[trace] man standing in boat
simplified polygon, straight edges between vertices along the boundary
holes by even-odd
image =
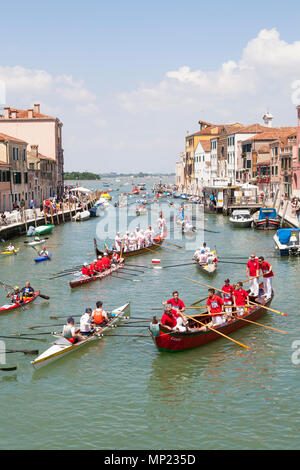
[[[222,325],[227,322],[226,321],[226,316],[223,314],[224,310],[224,303],[223,299],[215,294],[215,290],[213,289],[209,289],[208,292],[209,295],[207,301],[207,308],[208,312],[211,316],[212,320],[212,326],[217,327]]]
[[[181,299],[179,299],[179,295],[178,291],[175,291],[172,293],[173,297],[167,301],[161,303],[165,306],[170,305],[172,309],[173,313],[173,317],[178,321],[178,327],[183,326],[184,326],[187,321],[187,320],[186,316],[182,313],[186,310],[185,305]]]
[[[258,281],[259,273],[260,268],[259,261],[255,255],[256,254],[252,253],[246,267],[246,276],[249,277],[253,278],[250,282],[250,295],[257,297],[259,293],[259,285]]]
[[[259,262],[259,267],[261,270],[263,274],[264,292],[265,301],[271,299],[272,295],[272,279],[274,276],[271,264],[266,261],[265,261],[263,256],[260,256],[258,260]]]

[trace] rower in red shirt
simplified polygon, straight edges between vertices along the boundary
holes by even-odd
[[[105,270],[109,269],[111,265],[111,262],[107,254],[104,254],[103,259],[102,257],[102,262],[104,269]]]
[[[254,278],[255,279],[251,279],[250,284],[250,295],[257,297],[259,293],[259,285],[258,281],[259,271],[260,269],[259,262],[254,253],[252,253],[246,267],[246,273],[247,277]]]
[[[232,294],[234,291],[234,289],[232,285],[230,285],[230,281],[229,279],[225,279],[225,283],[223,287],[222,286],[224,304],[224,308],[226,313],[231,314],[232,312],[233,299]]]
[[[266,261],[265,261],[263,256],[259,256],[259,266],[263,274],[264,292],[263,296],[264,296],[266,300],[269,300],[272,296],[272,279],[274,276],[271,264]]]
[[[235,311],[237,316],[243,316],[245,312],[246,305],[246,301],[247,301],[247,305],[249,309],[249,296],[248,292],[243,289],[243,283],[238,281],[236,290],[234,290],[233,295]]]
[[[82,275],[90,276],[91,275],[90,273],[90,269],[88,265],[89,264],[85,262],[82,267],[81,269]]]
[[[170,305],[166,305],[165,308],[164,313],[161,319],[161,324],[169,328],[169,329],[173,329],[176,327],[177,323],[177,318],[175,318],[172,308]]]
[[[177,320],[177,325],[178,329],[183,331],[184,328],[185,330],[185,325],[187,321],[187,320],[186,316],[182,313],[185,311],[185,305],[181,299],[179,299],[179,294],[177,290],[172,293],[173,297],[172,298],[162,303],[164,306],[169,305],[171,306],[173,311],[173,315]]]
[[[226,321],[226,317],[223,313],[224,309],[224,303],[223,299],[215,294],[215,290],[213,289],[209,289],[208,291],[209,295],[207,301],[207,308],[208,312],[211,316],[212,320],[212,326],[219,326],[225,323]]]
[[[90,265],[89,269],[90,271],[91,276],[96,274],[96,266],[97,260],[94,260]]]
[[[97,272],[101,272],[104,271],[104,267],[102,261],[102,257],[103,256],[99,255],[97,260],[96,265],[95,267]]]

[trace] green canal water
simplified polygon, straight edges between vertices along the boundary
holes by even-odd
[[[206,232],[206,240],[211,247],[216,246],[220,257],[249,255],[253,251],[271,262],[275,275],[273,285],[275,295],[272,306],[288,313],[288,318],[269,312],[261,318],[260,323],[288,331],[286,335],[252,325],[237,331],[232,337],[250,347],[248,351],[223,338],[204,347],[175,354],[159,353],[150,338],[109,336],[36,372],[30,364],[31,356],[9,354],[8,363],[18,365],[15,372],[0,372],[0,449],[255,449],[295,449],[299,447],[299,365],[292,362],[293,342],[300,341],[299,312],[299,259],[282,259],[276,256],[273,246],[273,233],[262,233],[251,229],[233,230],[224,216],[207,215],[204,228],[220,233]],[[21,250],[17,256],[0,259],[0,280],[21,286],[29,279],[35,288],[50,296],[49,302],[40,298],[25,309],[0,316],[0,334],[9,334],[24,331],[27,325],[54,324],[43,331],[59,330],[49,315],[73,315],[82,313],[86,307],[94,307],[96,301],[101,299],[107,311],[131,301],[131,316],[150,317],[153,309],[170,297],[173,290],[179,290],[180,296],[187,305],[206,295],[207,289],[185,280],[185,276],[221,287],[224,279],[242,280],[246,278],[244,265],[220,263],[217,275],[210,281],[193,266],[165,269],[146,269],[138,276],[139,282],[111,278],[71,291],[68,276],[49,281],[52,273],[93,259],[93,237],[104,229],[98,226],[100,218],[57,226],[47,241],[53,256],[52,262],[34,264],[35,251],[24,245],[25,236],[13,241]],[[194,251],[178,252],[164,248],[156,255],[151,253],[131,259],[128,263],[151,266],[152,257],[159,257],[164,265],[188,262]],[[51,337],[46,336],[47,342],[7,340],[6,348],[46,349],[51,342]],[[117,328],[113,334],[146,334],[146,328]],[[101,187],[100,182],[82,182],[89,187]],[[0,305],[7,303],[3,289],[0,294]],[[111,207],[105,216],[108,222],[114,215]],[[129,185],[122,187],[117,183],[121,191],[131,190]],[[139,217],[141,225],[146,224],[146,218]],[[148,190],[153,180],[146,180]]]

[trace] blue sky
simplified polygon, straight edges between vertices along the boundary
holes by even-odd
[[[299,31],[299,2],[253,1],[247,5],[236,1],[216,1],[211,2],[167,0],[155,1],[60,1],[42,2],[29,0],[1,6],[2,27],[0,78],[7,82],[7,104],[13,106],[31,107],[34,102],[41,102],[42,110],[56,114],[64,121],[65,166],[67,170],[124,171],[172,171],[179,152],[184,150],[184,137],[187,131],[196,131],[199,118],[216,122],[259,122],[266,107],[275,115],[274,125],[293,125],[295,120],[295,103],[291,101],[292,84],[300,80]]]

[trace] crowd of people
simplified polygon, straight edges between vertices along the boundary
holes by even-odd
[[[206,242],[204,242],[202,246],[202,247],[195,251],[193,258],[202,265],[206,265],[219,262],[216,255],[216,251],[211,251],[210,247],[207,246]]]
[[[122,260],[117,252],[112,252],[110,255],[108,249],[103,255],[99,255],[90,265],[86,261],[83,265],[81,269],[81,274],[84,276],[91,277],[99,274],[107,270],[121,262]]]

